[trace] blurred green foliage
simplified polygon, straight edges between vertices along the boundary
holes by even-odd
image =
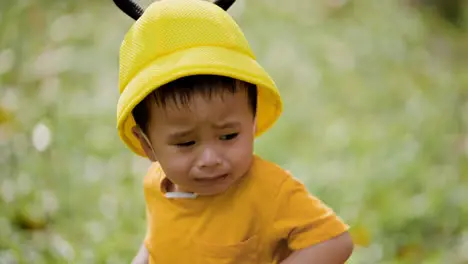
[[[465,20],[459,18],[466,12],[457,7],[457,19],[442,19],[427,2],[436,1],[346,0],[309,1],[246,0],[237,2],[231,12],[242,27],[259,59],[278,83],[285,101],[285,112],[278,124],[257,142],[256,152],[284,166],[306,182],[311,191],[330,205],[352,226],[354,238],[364,243],[369,239],[369,246],[357,248],[349,263],[468,263],[468,207],[463,205],[468,199],[468,39]],[[0,263],[128,263],[143,239],[145,226],[142,181],[148,162],[136,157],[119,141],[115,127],[115,111],[117,99],[118,51],[122,38],[132,21],[120,12],[111,1],[92,1],[23,0],[0,2]],[[445,18],[454,13],[444,12]]]

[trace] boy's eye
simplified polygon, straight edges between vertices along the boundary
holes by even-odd
[[[189,147],[195,144],[195,141],[186,141],[188,142],[179,143],[175,144],[175,146],[180,147]]]
[[[234,133],[230,134],[224,135],[219,138],[222,140],[231,140],[237,137],[238,135],[238,133]]]

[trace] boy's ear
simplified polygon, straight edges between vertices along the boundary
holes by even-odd
[[[149,140],[140,127],[136,126],[135,125],[132,129],[132,131],[134,135],[139,141],[146,155],[152,162],[156,162],[158,160],[157,159],[152,146]]]

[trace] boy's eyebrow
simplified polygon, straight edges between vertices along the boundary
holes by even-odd
[[[241,125],[240,124],[239,122],[234,122],[235,121],[231,122],[227,122],[219,124],[214,124],[213,127],[215,127],[217,129],[222,129],[233,128],[237,128]]]
[[[174,132],[169,134],[168,137],[169,140],[175,140],[186,137],[192,134],[193,132],[192,128],[188,130],[183,130]],[[214,124],[213,126],[214,128],[219,129],[223,129],[236,128],[240,127],[240,123],[238,122],[224,122],[226,123]]]
[[[191,134],[192,134],[193,131],[191,130],[182,130],[184,131],[179,131],[169,134],[168,138],[171,140],[175,140],[178,139],[183,138]]]

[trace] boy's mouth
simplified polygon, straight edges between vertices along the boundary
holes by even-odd
[[[228,177],[228,174],[223,174],[221,175],[212,177],[200,178],[195,178],[195,181],[202,183],[213,183],[217,182],[222,181]]]

